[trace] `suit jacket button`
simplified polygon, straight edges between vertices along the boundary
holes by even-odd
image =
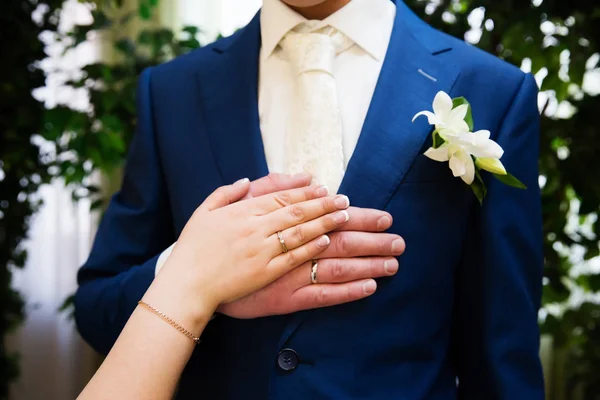
[[[277,358],[277,362],[280,369],[286,371],[292,371],[297,367],[299,360],[298,354],[292,349],[287,348],[280,351]]]

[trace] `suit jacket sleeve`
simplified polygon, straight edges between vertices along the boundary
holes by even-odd
[[[527,186],[527,191],[506,186],[488,174],[488,193],[482,207],[476,201],[471,213],[462,264],[457,271],[455,337],[460,399],[507,399],[518,398],[543,400],[544,387],[539,354],[539,335],[537,316],[541,297],[543,266],[541,206],[538,180],[539,116],[537,105],[537,86],[531,75],[525,75],[502,122],[496,139],[505,151],[502,160],[508,170]]]
[[[174,237],[165,184],[154,135],[150,86],[151,70],[147,69],[141,75],[138,83],[137,102],[138,119],[137,130],[130,148],[121,189],[112,199],[99,227],[90,256],[78,273],[79,287],[75,296],[75,316],[77,325],[82,337],[98,351],[106,354],[115,342],[126,322],[154,278],[155,268],[159,254],[174,241]]]

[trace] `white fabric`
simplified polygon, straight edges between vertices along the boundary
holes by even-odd
[[[340,32],[330,27],[314,31],[312,21],[300,25],[286,35],[280,44],[288,57],[295,79],[295,90],[285,149],[286,163],[285,173],[295,174],[305,171],[313,175],[313,183],[325,184],[332,193],[336,193],[344,175],[344,157],[342,143],[342,124],[338,103],[336,82],[333,73],[333,64],[336,56],[352,46],[353,42]]]
[[[155,271],[155,276],[159,272],[162,267],[166,262],[172,251],[176,243],[173,243],[172,245],[162,252],[157,260]]]
[[[338,104],[341,116],[342,132],[342,143],[345,168],[355,149],[377,82],[389,43],[396,13],[396,6],[390,0],[353,0],[344,7],[324,20],[311,22],[314,30],[331,26],[348,37],[355,45],[335,58],[333,65],[333,74],[337,84]],[[283,173],[286,169],[285,150],[293,104],[295,79],[291,65],[285,53],[279,44],[286,34],[307,20],[278,0],[264,0],[260,17],[262,46],[260,51],[259,70],[259,96],[258,101],[260,124],[266,160],[270,171]],[[161,255],[157,261],[156,272],[157,274],[170,253],[172,246]]]
[[[11,387],[9,398],[13,400],[48,399],[75,399],[96,369],[98,360],[94,351],[85,344],[76,331],[73,321],[66,313],[59,313],[58,309],[67,297],[76,291],[76,273],[88,254],[92,237],[91,228],[93,224],[89,211],[89,200],[73,203],[71,194],[61,180],[39,188],[38,196],[44,201],[44,205],[32,220],[29,232],[29,238],[24,244],[29,254],[25,269],[14,271],[13,287],[22,293],[26,301],[26,321],[8,339],[7,344],[10,351],[18,351],[20,355],[21,376]]]
[[[355,147],[370,104],[390,40],[396,10],[394,4],[388,0],[353,0],[349,4],[322,21],[316,21],[313,30],[330,26],[345,34],[355,45],[337,56],[333,64],[333,75],[337,82],[338,102],[342,124],[342,139],[345,167],[350,159]],[[286,6],[279,0],[264,0],[261,15],[261,27],[262,45],[259,66],[259,113],[262,136],[267,164],[271,172],[286,172],[285,147],[290,128],[289,123],[292,114],[294,94],[294,73],[288,58],[279,44],[282,38],[291,30],[307,20]]]

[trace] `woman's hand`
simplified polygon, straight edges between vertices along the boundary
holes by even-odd
[[[294,268],[316,257],[328,247],[330,240],[326,234],[348,222],[348,198],[344,196],[328,197],[325,187],[308,187],[283,191],[237,202],[249,192],[250,181],[244,180],[216,190],[194,213],[184,228],[170,257],[145,294],[143,300],[159,311],[159,316],[141,307],[135,310],[102,366],[81,395],[81,399],[120,398],[172,398],[179,378],[194,349],[194,343],[190,338],[198,337],[218,305],[246,296],[267,285]],[[284,252],[277,233],[281,231],[288,251]]]
[[[183,297],[194,304],[189,305],[199,318],[205,318],[207,312],[212,313],[222,303],[227,303],[247,295],[267,285],[297,266],[316,257],[329,245],[330,241],[326,233],[336,229],[348,221],[348,198],[344,196],[328,197],[326,188],[312,186],[274,193],[232,204],[246,195],[250,185],[246,179],[231,185],[217,189],[194,213],[186,225],[172,253],[156,280],[169,280],[176,283],[180,292],[189,294]],[[278,230],[282,232],[288,251],[284,253],[277,235]]]

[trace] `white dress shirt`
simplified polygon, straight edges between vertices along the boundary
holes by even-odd
[[[374,92],[388,47],[396,14],[396,6],[389,0],[352,0],[346,6],[318,23],[324,26],[332,26],[351,39],[355,44],[337,56],[334,63],[334,76],[336,80],[343,133],[342,140],[345,168],[355,148]],[[279,43],[288,32],[306,19],[279,0],[264,0],[260,18],[262,43],[259,62],[259,96],[258,101],[260,125],[266,160],[270,172],[285,173],[285,145],[294,96],[294,78],[291,67]],[[172,245],[161,254],[157,262],[156,273],[160,270],[172,250]]]
[[[337,29],[351,39],[356,44],[337,56],[334,63],[334,74],[338,90],[338,102],[341,114],[343,131],[342,142],[344,154],[344,165],[347,165],[356,145],[373,95],[390,39],[395,17],[395,5],[389,0],[353,0],[347,5],[319,23],[324,27],[329,26]],[[285,173],[285,148],[286,136],[289,132],[289,125],[295,81],[290,64],[279,43],[288,32],[306,19],[279,0],[264,0],[260,18],[262,43],[259,65],[259,96],[258,100],[260,125],[267,164],[270,172]]]

